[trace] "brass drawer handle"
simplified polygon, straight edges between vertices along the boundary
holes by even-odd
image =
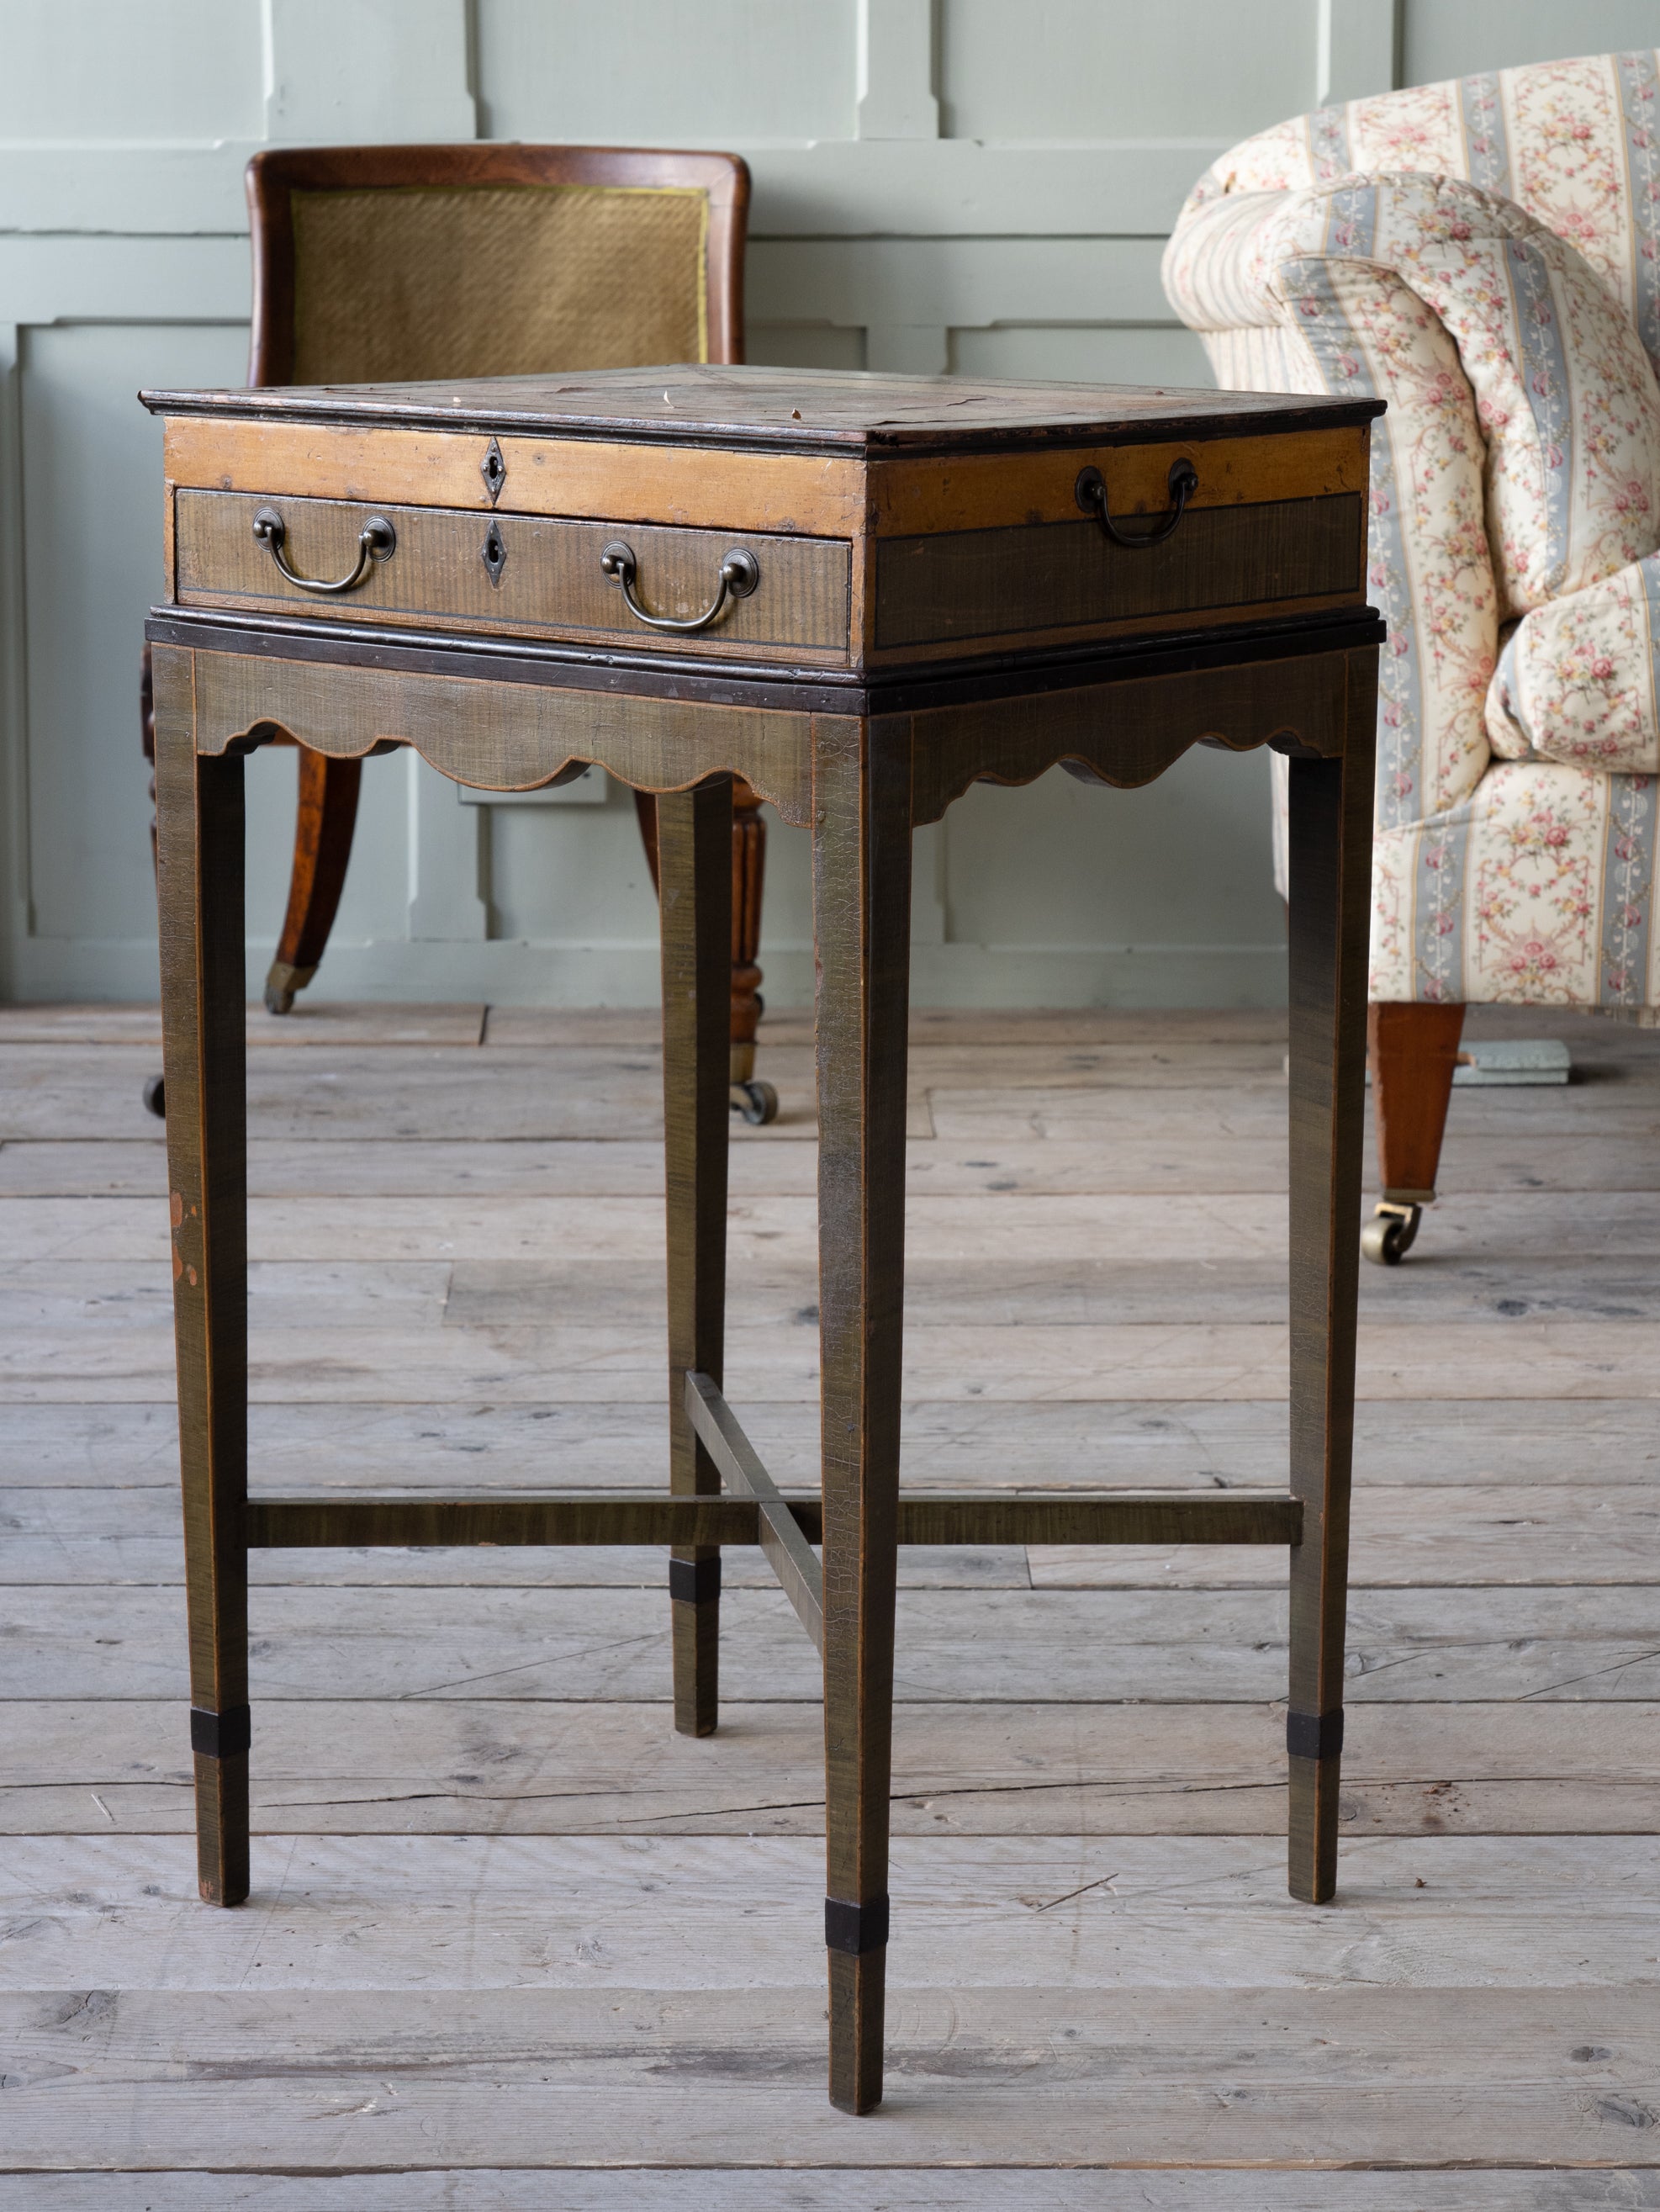
[[[1085,513],[1093,514],[1110,542],[1127,550],[1146,550],[1166,542],[1174,532],[1198,483],[1197,471],[1190,460],[1180,457],[1171,465],[1167,481],[1172,505],[1151,529],[1142,532],[1125,533],[1113,520],[1108,510],[1107,489],[1100,470],[1087,465],[1078,476],[1075,489],[1077,505]]]
[[[340,595],[356,589],[367,577],[372,562],[390,560],[396,549],[396,533],[391,520],[375,514],[368,519],[358,538],[356,562],[349,574],[335,580],[310,580],[298,574],[285,560],[283,549],[286,536],[286,524],[276,508],[265,505],[256,511],[252,524],[253,537],[266,545],[282,577],[304,591],[320,595]]]
[[[638,566],[634,550],[623,541],[613,541],[605,546],[599,559],[602,572],[621,589],[629,611],[641,622],[658,630],[684,634],[700,632],[712,626],[721,617],[729,602],[746,598],[757,589],[760,580],[759,566],[753,554],[744,549],[733,549],[724,556],[719,573],[717,594],[709,606],[700,615],[683,620],[653,615],[640,604],[633,592]]]

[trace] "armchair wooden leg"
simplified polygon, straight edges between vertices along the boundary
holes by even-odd
[[[1433,1202],[1438,1164],[1465,1012],[1462,1004],[1375,1003],[1368,1009],[1368,1036],[1382,1194],[1373,1218],[1362,1232],[1362,1249],[1367,1258],[1382,1265],[1396,1265],[1414,1240],[1424,1206]]]
[[[757,1031],[764,1005],[760,991],[763,975],[758,962],[767,835],[757,795],[740,780],[734,778],[733,840],[733,942],[730,1027],[731,1107],[753,1125],[765,1125],[775,1119],[779,1105],[775,1088],[754,1075]],[[637,791],[634,793],[642,837],[654,890],[659,888],[657,800],[653,794]]]
[[[265,981],[265,999],[268,1012],[279,1015],[290,1012],[295,994],[310,982],[323,956],[337,909],[350,855],[361,783],[362,761],[334,758],[301,746],[299,756],[299,794],[294,855],[288,907],[277,951]]]

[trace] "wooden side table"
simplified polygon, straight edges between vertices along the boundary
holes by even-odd
[[[721,1546],[760,1544],[824,1662],[831,2100],[860,2112],[881,2098],[895,1589],[900,1543],[1284,1543],[1290,1558],[1290,1887],[1308,1900],[1334,1893],[1341,1736],[1377,619],[1364,603],[1369,403],[738,369],[668,368],[468,384],[145,395],[167,420],[167,604],[154,615],[166,1076],[201,1890],[232,1905],[248,1893],[246,1553],[256,1546],[657,1543],[671,1548],[676,1726],[714,1730]],[[495,790],[547,785],[594,762],[660,805],[669,1277],[670,1480],[661,1495],[247,1498],[242,756],[282,733],[337,759],[410,744],[455,781]],[[1023,784],[1059,763],[1091,782],[1143,785],[1196,744],[1276,748],[1291,757],[1291,1461],[1283,1492],[903,1495],[898,1482],[910,838],[977,781]],[[812,832],[817,948],[823,1496],[781,1496],[722,1394],[733,777]]]

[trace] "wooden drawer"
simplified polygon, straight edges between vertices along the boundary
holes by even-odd
[[[877,548],[874,644],[879,653],[958,645],[977,650],[1042,636],[1051,641],[1126,628],[1194,627],[1271,615],[1283,605],[1303,608],[1360,597],[1367,528],[1364,499],[1357,489],[1318,497],[1191,507],[1165,543],[1147,548],[1115,545],[1093,519],[884,538]],[[1146,527],[1147,517],[1127,520],[1129,531]]]
[[[778,650],[843,661],[848,654],[850,548],[845,540],[656,526],[183,489],[175,493],[176,597],[180,603],[291,611],[361,623],[504,632],[731,657]],[[713,626],[693,634],[658,631],[630,614],[622,591],[600,567],[604,549],[621,540],[635,556],[635,596],[648,612],[684,620],[702,612],[716,597],[723,560],[736,547],[752,554],[759,576],[749,596],[730,599]],[[391,522],[397,541],[389,558],[372,561],[359,586],[335,596],[319,595],[286,580],[253,523],[264,507],[282,517],[283,557],[301,577],[331,580],[350,574],[357,560],[359,536],[372,514]]]

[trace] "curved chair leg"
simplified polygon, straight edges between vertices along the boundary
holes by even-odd
[[[650,793],[636,790],[633,793],[639,829],[654,893],[660,893],[656,796]]]
[[[152,853],[153,870],[158,866],[155,779],[155,726],[152,649],[148,642],[142,647],[140,684],[141,734],[142,756],[150,769],[149,796],[150,806],[149,836]]]
[[[1362,1253],[1378,1265],[1398,1264],[1415,1238],[1424,1206],[1433,1202],[1438,1163],[1465,1011],[1462,1004],[1374,1003],[1368,1009],[1368,1038],[1383,1199],[1362,1233]]]
[[[733,964],[730,1024],[730,1079],[733,1106],[751,1124],[767,1124],[776,1117],[778,1103],[775,1087],[754,1076],[757,1030],[765,1005],[759,989],[763,976],[757,963],[764,880],[766,832],[757,795],[741,781],[733,780]]]
[[[280,1016],[290,1011],[295,994],[310,982],[322,957],[337,909],[351,850],[362,775],[361,759],[337,759],[301,746],[299,752],[299,795],[294,855],[288,907],[277,954],[265,981],[265,1000],[268,1012]]]
[[[775,1120],[779,1106],[775,1087],[754,1076],[757,1030],[765,1005],[758,988],[763,977],[757,962],[759,948],[765,860],[765,827],[757,795],[740,780],[734,779],[733,850],[733,965],[730,1024],[731,1108],[752,1124],[763,1125]],[[654,890],[659,888],[656,801],[653,794],[636,791],[634,795],[642,836]]]

